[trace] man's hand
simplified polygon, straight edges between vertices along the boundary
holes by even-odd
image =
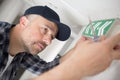
[[[105,36],[101,36],[99,40],[97,41],[99,42],[95,42],[91,39],[89,39],[85,37],[81,37],[81,38],[77,43],[74,49],[73,55],[71,55],[75,58],[71,58],[77,62],[73,64],[79,64],[75,66],[83,65],[83,72],[84,74],[82,75],[87,76],[93,75],[105,70],[110,64],[111,64],[112,60],[116,59],[120,59],[120,47],[118,43],[120,42],[120,34],[118,34],[114,36],[109,38],[105,38]]]
[[[63,59],[61,60],[61,64],[57,66],[51,70],[47,72],[46,72],[38,77],[32,80],[79,80],[84,77],[94,75],[103,71],[109,66],[114,59],[120,59],[120,47],[118,43],[120,42],[120,34],[118,34],[110,38],[106,38],[103,36],[99,37],[101,38],[96,42],[95,42],[91,39],[85,37],[81,37],[80,40],[76,43],[75,47],[71,49],[65,57],[63,55]]]

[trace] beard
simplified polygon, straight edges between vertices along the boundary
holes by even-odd
[[[35,42],[31,43],[26,43],[26,45],[24,45],[24,47],[25,51],[33,55],[35,55],[41,52],[45,49],[46,45],[40,42]],[[39,44],[41,44],[45,46],[43,47],[39,46]]]

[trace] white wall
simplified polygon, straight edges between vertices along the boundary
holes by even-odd
[[[103,19],[120,17],[120,0],[22,0],[4,0],[3,4],[1,5],[0,6],[0,20],[4,20],[9,22],[12,23],[16,17],[18,15],[23,13],[25,9],[31,6],[36,5],[47,5],[52,8],[56,11],[57,11],[60,16],[62,21],[70,26],[72,30],[72,34],[70,40],[69,40],[67,45],[70,44],[72,45],[70,47],[66,45],[67,42],[59,42],[55,40],[55,42],[43,52],[45,54],[41,55],[45,60],[49,61],[53,60],[56,55],[64,49],[61,48],[63,48],[67,49],[66,47],[69,47],[68,49],[70,48],[74,45],[81,34],[80,30],[89,23],[88,18],[89,15],[92,20]],[[119,70],[120,64],[118,61],[115,61],[106,71],[100,74],[93,77],[88,78],[87,80],[118,80],[120,79],[119,75],[120,69]],[[26,79],[30,76],[35,76],[29,72],[26,71],[26,72],[21,79],[21,80],[25,80],[26,77]],[[118,31],[120,29],[119,27]],[[50,53],[47,53],[48,52]]]
[[[89,16],[92,20],[107,19],[111,18],[115,18],[119,17],[120,19],[120,0],[75,0],[77,1],[71,0],[65,0],[65,1],[81,13],[87,15],[85,16]],[[119,77],[120,71],[120,61],[114,61],[109,68],[97,75],[85,78],[82,80],[120,80],[120,75]],[[115,27],[113,32],[109,34],[111,35],[116,34],[114,33],[120,32],[120,20],[119,22],[119,26]],[[72,45],[74,45],[77,40],[77,37],[75,43],[74,41]]]
[[[81,13],[91,17],[93,20],[99,19],[114,18],[119,16],[120,18],[120,0],[63,0],[69,4]]]
[[[8,1],[10,0],[5,0],[1,3],[0,8],[0,20],[2,21],[6,21],[10,23],[12,23],[17,16],[20,12],[22,9],[23,3],[19,0],[14,0]]]

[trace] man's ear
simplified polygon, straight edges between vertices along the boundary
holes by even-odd
[[[27,26],[29,22],[30,21],[26,18],[28,17],[22,16],[19,21],[20,26]]]

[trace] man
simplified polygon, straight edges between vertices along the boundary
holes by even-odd
[[[43,50],[51,43],[54,38],[56,38],[59,40],[64,41],[68,39],[70,35],[70,28],[66,25],[62,23],[59,21],[59,17],[56,12],[53,11],[53,10],[46,6],[35,6],[30,8],[25,11],[24,16],[21,17],[19,23],[15,25],[11,25],[8,23],[4,22],[0,22],[0,38],[1,36],[0,43],[0,57],[1,61],[0,64],[0,68],[1,80],[14,80],[14,78],[19,67],[23,67],[23,68],[27,69],[36,74],[41,74],[40,76],[33,79],[34,80],[78,80],[82,78],[83,77],[93,75],[100,72],[104,70],[109,66],[113,59],[119,59],[120,57],[120,49],[118,43],[120,39],[120,34],[108,39],[103,38],[105,37],[100,37],[99,41],[98,42],[94,42],[94,41],[85,37],[82,37],[77,43],[67,54],[62,57],[57,57],[56,59],[49,63],[47,63],[38,57],[37,54]],[[13,58],[12,65],[12,66],[6,63],[10,60],[8,60],[8,55],[12,57]]]
[[[32,79],[33,80],[80,80],[84,77],[94,75],[103,71],[108,67],[109,67],[110,63],[114,60],[119,60],[120,58],[120,46],[118,44],[120,41],[120,33],[107,39],[103,36],[102,35],[98,41],[99,42],[94,42],[94,41],[85,37],[81,37],[80,40],[76,43],[75,47],[72,48],[70,52],[69,51],[67,55],[65,55],[66,56],[68,55],[69,57],[67,60],[63,60],[66,58],[62,58],[61,62],[62,63],[51,70],[47,72],[36,78]],[[69,56],[68,54],[72,54],[70,55]]]
[[[70,28],[66,25],[60,22],[59,17],[55,11],[46,6],[33,6],[25,11],[24,16],[21,17],[19,23],[15,25],[12,25],[6,22],[0,22],[0,60],[0,75],[1,79],[0,80],[13,80],[16,75],[16,73],[20,66],[21,67],[27,69],[36,74],[40,74],[50,69],[59,64],[59,56],[53,61],[49,63],[46,62],[39,58],[36,54],[37,54],[46,48],[51,43],[54,38],[56,38],[59,40],[64,41],[68,39],[70,35]],[[13,59],[12,64],[13,62],[12,66],[9,65],[11,61],[10,62],[11,58]]]

